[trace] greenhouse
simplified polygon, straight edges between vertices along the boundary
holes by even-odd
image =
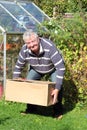
[[[3,84],[5,87],[6,79],[7,78],[12,78],[12,73],[19,50],[23,43],[22,36],[24,31],[29,29],[33,29],[34,31],[38,32],[38,28],[41,27],[41,29],[44,29],[44,27],[42,27],[42,22],[49,20],[47,21],[51,20],[50,19],[42,10],[33,3],[31,2],[23,2],[13,1],[15,2],[9,1],[0,1],[0,81],[4,81]]]

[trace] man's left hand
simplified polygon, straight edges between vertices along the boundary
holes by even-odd
[[[53,95],[53,104],[56,104],[58,101],[58,96],[59,90],[58,89],[54,89],[51,94],[52,97]]]

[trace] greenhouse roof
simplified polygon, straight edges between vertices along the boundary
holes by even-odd
[[[41,25],[41,23],[47,20],[50,20],[50,18],[37,6],[32,2],[25,2],[27,1],[22,2],[14,1],[15,2],[9,1],[2,1],[0,0],[0,30],[1,30],[0,32],[4,31],[4,30],[9,33],[22,33],[26,30],[28,29],[32,29],[36,31],[37,31],[37,26],[40,25]]]

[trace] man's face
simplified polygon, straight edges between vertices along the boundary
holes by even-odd
[[[33,52],[37,54],[39,51],[39,38],[34,35],[32,35],[32,36],[28,38],[28,36],[25,40],[25,42],[28,48],[29,49]]]

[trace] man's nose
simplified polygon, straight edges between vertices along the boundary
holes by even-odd
[[[32,48],[34,45],[32,41],[31,46]]]

